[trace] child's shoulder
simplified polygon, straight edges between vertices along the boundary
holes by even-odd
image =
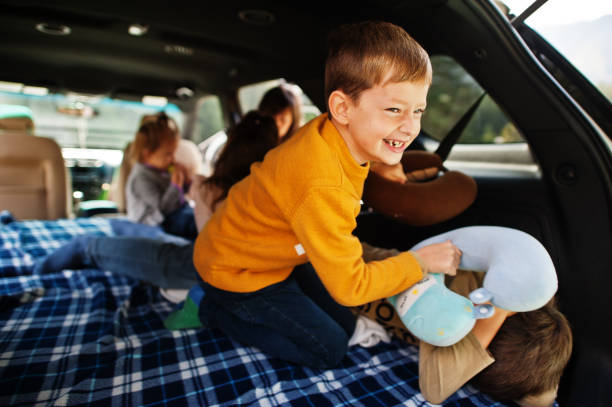
[[[319,117],[302,127],[290,140],[270,152],[269,162],[265,163],[271,165],[272,172],[286,179],[291,178],[298,182],[313,185],[321,184],[326,185],[335,185],[340,183],[342,169],[334,150],[321,134],[321,121]]]

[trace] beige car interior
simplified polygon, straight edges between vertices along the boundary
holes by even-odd
[[[67,173],[60,148],[54,140],[32,135],[34,126],[32,120],[27,117],[0,118],[0,208],[7,209],[19,220],[30,219],[38,219],[49,220],[68,217],[70,212],[68,195],[69,191]]]

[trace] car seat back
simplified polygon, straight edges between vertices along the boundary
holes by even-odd
[[[46,138],[33,136],[16,131],[12,131],[5,133],[0,133],[0,185],[0,208],[10,210],[17,219],[45,219],[49,220],[68,217],[67,191],[67,175],[60,147],[54,140]]]

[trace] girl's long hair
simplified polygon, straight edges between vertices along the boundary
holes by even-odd
[[[213,211],[219,202],[225,199],[231,187],[250,173],[250,166],[255,162],[263,160],[265,154],[279,143],[277,126],[273,118],[252,110],[233,128],[228,131],[228,139],[214,167],[213,175],[208,178],[204,183],[218,187],[222,193],[214,201],[212,205]]]
[[[280,142],[284,142],[290,138],[293,134],[301,125],[301,99],[291,90],[289,86],[280,84],[279,86],[269,89],[262,97],[257,110],[261,114],[273,117],[282,112],[287,108],[291,109],[293,121],[286,135],[282,138]]]

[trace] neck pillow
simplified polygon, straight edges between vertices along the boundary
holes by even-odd
[[[363,198],[364,203],[376,210],[412,226],[427,226],[448,220],[461,213],[473,203],[477,194],[477,186],[474,179],[463,173],[456,171],[446,171],[439,156],[434,153],[415,150],[409,150],[404,153],[401,161],[404,172],[410,172],[431,167],[437,167],[441,174],[430,180],[421,182],[409,181],[402,183],[384,177],[370,170],[364,185]]]
[[[492,316],[495,309],[485,302],[489,302],[497,307],[518,312],[532,311],[545,305],[553,296],[557,289],[557,276],[550,256],[540,242],[528,234],[515,229],[492,226],[473,226],[456,229],[427,239],[414,246],[413,251],[425,246],[449,240],[463,252],[459,268],[486,272],[482,287],[471,292],[468,299],[449,290],[444,284],[444,276],[440,274],[431,274],[405,291],[389,298],[405,326],[419,339],[436,346],[448,346],[457,342],[470,332],[477,319]]]

